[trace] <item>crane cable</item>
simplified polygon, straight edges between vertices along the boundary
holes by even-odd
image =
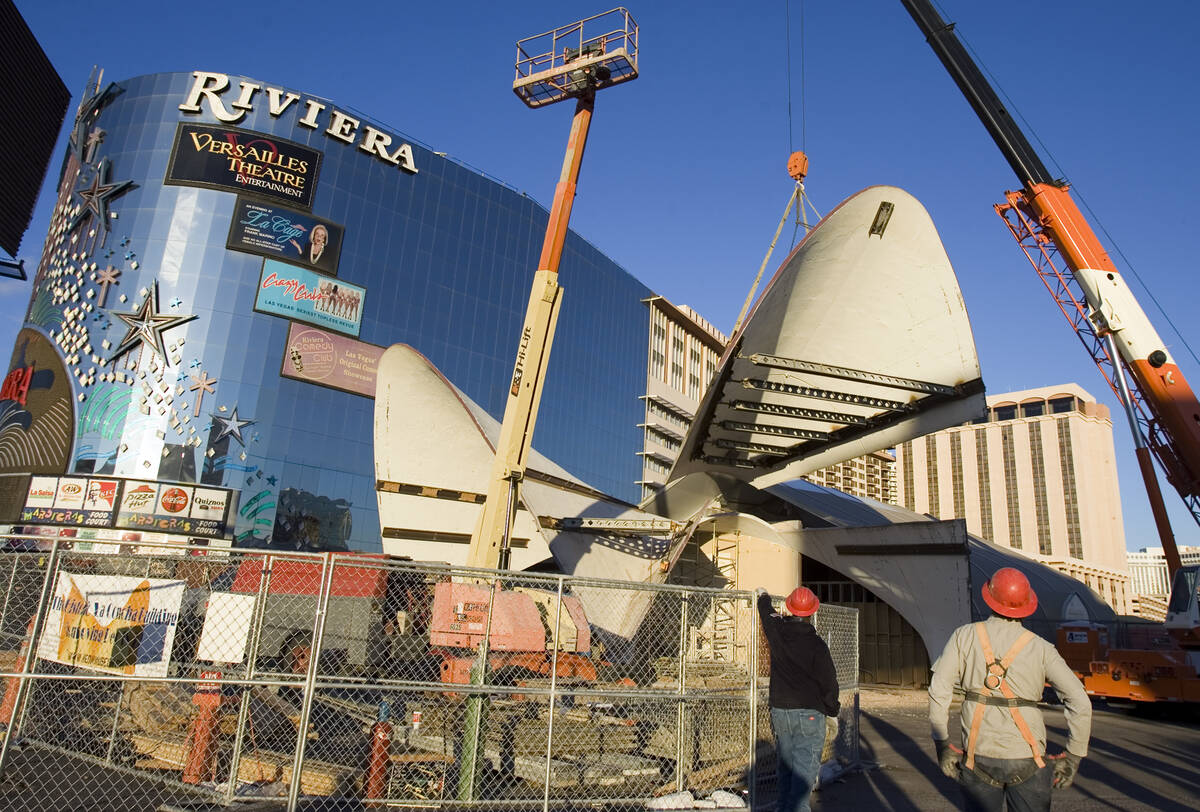
[[[810,207],[819,222],[821,216],[806,194],[803,179],[807,170],[807,159],[803,158],[803,170],[791,173],[795,184],[775,233],[749,292],[733,327],[732,334],[736,335],[748,311],[793,205],[797,206],[795,227],[792,234],[791,247],[795,247],[798,230],[802,225],[806,234],[810,229],[807,212]],[[803,0],[800,0],[800,26],[801,52],[800,67],[801,101],[800,108],[802,152],[796,153],[794,149],[792,90],[790,0],[785,3],[785,44],[788,141],[789,153],[793,158],[798,154],[803,155],[803,148],[806,142],[805,87],[803,45],[804,41]],[[789,170],[792,170],[792,159],[789,159]]]

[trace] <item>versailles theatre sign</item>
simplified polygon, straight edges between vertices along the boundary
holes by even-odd
[[[207,101],[209,110],[216,119],[227,124],[237,123],[254,109],[255,97],[261,90],[265,94],[270,116],[277,118],[294,105],[303,114],[296,123],[311,129],[322,128],[321,116],[326,107],[324,103],[273,87],[260,85],[244,81],[240,82],[236,99],[230,95],[228,105],[223,97],[230,89],[230,80],[227,74],[193,71],[194,80],[184,102],[177,108],[190,114],[203,112],[202,102]],[[393,137],[331,106],[325,122],[324,135],[352,145],[358,142],[359,149],[406,172],[417,173],[412,147],[404,142],[393,148]]]

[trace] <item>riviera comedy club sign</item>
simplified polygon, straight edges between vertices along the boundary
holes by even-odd
[[[227,74],[200,71],[193,71],[194,80],[183,103],[177,108],[186,113],[202,113],[206,105],[209,113],[224,124],[237,124],[260,103],[265,101],[269,115],[277,119],[290,110],[297,116],[296,125],[315,130],[323,130],[325,136],[353,146],[381,161],[413,174],[417,173],[411,145],[404,143],[395,144],[392,136],[321,101],[279,88],[241,81],[235,95],[231,90],[231,80]]]

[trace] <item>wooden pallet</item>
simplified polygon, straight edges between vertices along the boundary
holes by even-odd
[[[189,753],[185,736],[176,734],[158,734],[132,733],[129,737],[138,753],[145,756],[137,763],[148,768],[182,770],[186,764]],[[243,753],[238,765],[238,781],[248,783],[272,779],[289,785],[292,779],[293,755],[263,750]],[[302,792],[307,795],[328,796],[338,793],[359,770],[306,758],[300,779]]]

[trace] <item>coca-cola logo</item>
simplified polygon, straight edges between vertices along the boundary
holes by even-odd
[[[147,485],[141,485],[125,493],[125,507],[129,509],[138,509],[143,508],[152,502],[155,495],[155,489]]]
[[[187,507],[189,501],[187,492],[180,488],[173,487],[165,490],[160,500],[160,504],[164,511],[168,513],[177,513],[183,510]]]

